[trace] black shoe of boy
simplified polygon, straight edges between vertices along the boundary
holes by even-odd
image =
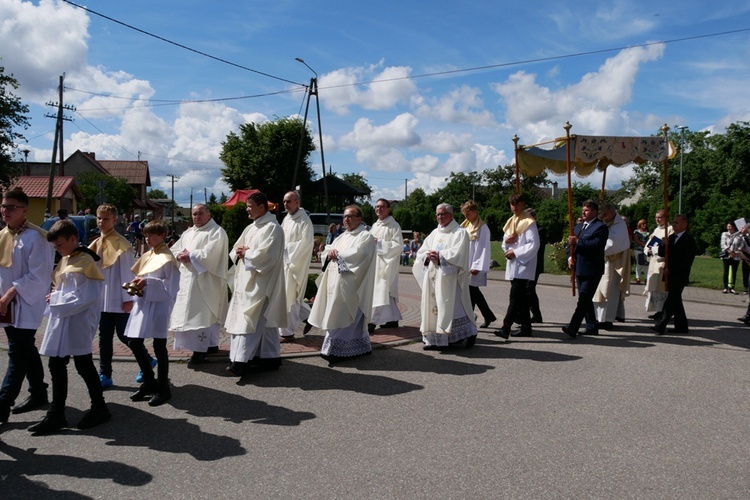
[[[168,387],[162,388],[149,400],[148,404],[153,407],[162,405],[172,398],[170,387],[166,386]]]
[[[28,430],[36,435],[43,435],[57,432],[68,426],[68,422],[63,415],[47,413],[42,420],[28,427]]]
[[[151,396],[158,392],[158,386],[155,381],[149,384],[144,382],[135,393],[130,396],[131,401],[136,402],[150,400]]]
[[[45,393],[44,396],[37,396],[31,395],[27,398],[21,403],[11,408],[11,412],[14,414],[20,414],[28,412],[42,407],[47,405],[49,401],[47,396]]]
[[[110,420],[111,418],[111,414],[106,406],[91,408],[82,418],[77,425],[77,428],[81,430],[92,428],[102,424]]]

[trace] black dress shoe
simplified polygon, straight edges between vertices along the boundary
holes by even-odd
[[[11,410],[10,406],[3,404],[0,403],[0,424],[5,423],[8,421]]]
[[[367,326],[368,331],[370,334],[374,332],[376,328],[376,325],[373,323],[369,323]]]
[[[476,335],[469,337],[466,339],[465,348],[468,349],[472,348],[475,344],[476,340]]]
[[[193,365],[196,364],[200,364],[208,362],[207,357],[208,357],[207,353],[203,352],[194,352],[191,356],[190,361],[189,359],[189,364]]]
[[[227,366],[226,371],[229,375],[233,375],[241,377],[244,376],[247,370],[247,364],[240,362],[231,362],[229,366]]]
[[[625,318],[621,317],[617,317],[614,319],[618,322],[624,323],[625,322]]]
[[[598,329],[587,329],[580,333],[580,335],[588,335],[595,336],[599,335]]]
[[[750,320],[750,316],[748,316],[747,314],[739,318],[737,318],[738,321],[743,322],[748,322],[746,321]]]
[[[36,397],[32,395],[28,397],[21,403],[11,408],[11,412],[14,414],[20,414],[28,412],[46,406],[48,403],[48,398],[46,394],[42,397],[40,396]]]
[[[68,422],[63,415],[59,415],[47,413],[42,420],[28,427],[28,431],[29,431],[37,435],[41,435],[53,433],[61,430],[68,426]]]
[[[511,334],[512,337],[532,337],[532,330],[527,330],[521,329],[516,331]]]
[[[214,354],[219,352],[219,347],[217,346],[212,346],[208,348],[206,354]]]
[[[600,329],[609,330],[613,328],[614,326],[612,322],[598,322],[597,324],[597,328]]]
[[[386,328],[398,328],[398,321],[391,321],[389,322],[384,323],[386,324],[380,325],[380,327],[381,329]]]
[[[496,321],[496,318],[492,318],[494,319],[485,319],[485,320],[480,326],[480,328],[487,328],[492,322]]]
[[[504,327],[503,328],[497,329],[494,333],[494,335],[501,337],[507,340],[508,339],[510,335],[510,331]]]
[[[100,406],[102,407],[93,408],[85,414],[77,425],[77,428],[82,430],[92,428],[102,424],[110,420],[111,418],[111,414],[106,406]]]
[[[131,394],[130,399],[134,402],[145,401],[150,399],[152,395],[156,393],[159,389],[158,385],[155,381],[151,383],[143,383],[135,393]]]
[[[544,322],[541,315],[535,315],[534,317],[533,315],[530,321],[532,323],[544,323]]]
[[[170,388],[168,387],[160,389],[154,396],[150,397],[152,398],[148,401],[149,406],[156,407],[154,406],[159,406],[167,402],[172,397]]]
[[[571,329],[567,326],[564,326],[560,329],[562,329],[562,332],[566,334],[572,338],[575,338],[577,334],[576,332]]]
[[[655,332],[657,336],[658,335],[664,335],[665,331],[661,330],[655,326],[649,326],[649,329]]]
[[[303,335],[304,335],[308,334],[313,327],[307,320],[304,321],[305,325],[303,331]]]

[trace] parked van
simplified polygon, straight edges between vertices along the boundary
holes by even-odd
[[[310,218],[313,225],[315,235],[320,236],[326,236],[328,232],[328,227],[330,223],[337,224],[343,224],[343,214],[330,214],[330,222],[326,223],[327,213],[309,213]]]

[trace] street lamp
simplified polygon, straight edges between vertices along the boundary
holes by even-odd
[[[297,172],[301,160],[302,140],[304,134],[310,101],[310,96],[314,95],[316,99],[316,103],[320,149],[323,178],[324,196],[324,203],[326,206],[326,223],[330,224],[330,209],[324,155],[322,129],[319,102],[317,72],[302,59],[296,56],[295,60],[301,63],[311,70],[315,76],[310,81],[309,92],[305,112],[305,117],[302,126],[303,126],[298,154],[297,163],[294,174],[292,185],[292,190],[296,184]]]
[[[687,126],[679,126],[679,125],[675,127],[680,130],[680,136],[681,140],[680,149],[680,169],[679,184],[678,213],[682,215],[682,194],[683,172],[683,160],[684,138],[684,130],[688,128]]]

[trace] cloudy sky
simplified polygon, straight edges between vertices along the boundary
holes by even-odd
[[[648,2],[635,0],[580,0],[573,5],[545,0],[533,2],[389,2],[268,0],[81,1],[92,13],[62,1],[0,0],[0,64],[22,84],[17,94],[31,107],[31,128],[25,132],[30,161],[50,161],[55,121],[43,115],[56,111],[44,103],[57,100],[58,77],[65,73],[65,102],[78,108],[64,128],[66,156],[78,149],[95,152],[99,159],[148,160],[153,187],[170,192],[170,175],[176,175],[175,200],[185,205],[192,194],[231,192],[219,177],[221,141],[244,122],[260,122],[304,113],[304,86],[314,74],[294,58],[301,58],[318,73],[325,165],[337,173],[360,173],[368,179],[377,197],[403,198],[404,186],[431,191],[442,186],[450,172],[480,171],[513,162],[513,134],[528,144],[564,135],[563,124],[569,120],[578,134],[651,135],[664,123],[721,132],[728,123],[750,119],[750,1],[714,2],[692,0]],[[624,168],[608,172],[607,186],[616,189],[631,170]],[[318,133],[314,101],[308,118],[316,138]],[[312,155],[315,171],[322,172],[319,152]],[[598,185],[601,180],[593,176],[584,180]]]

